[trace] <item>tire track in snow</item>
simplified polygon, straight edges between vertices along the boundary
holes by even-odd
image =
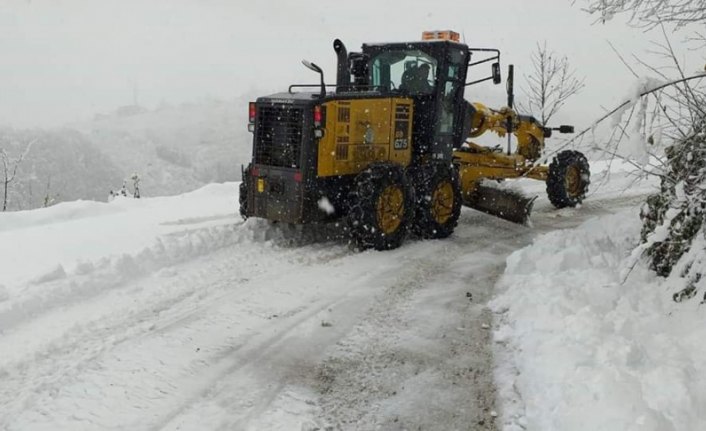
[[[0,369],[0,374],[5,376],[1,390],[3,409],[0,424],[4,423],[12,414],[31,407],[32,401],[47,393],[56,393],[58,388],[70,382],[99,358],[120,347],[123,343],[138,340],[142,337],[160,333],[187,323],[197,318],[201,311],[242,291],[247,291],[247,282],[234,291],[230,289],[233,283],[258,277],[265,273],[270,277],[274,269],[281,267],[283,272],[290,270],[293,262],[298,266],[316,264],[317,258],[299,259],[299,251],[292,249],[282,249],[280,253],[266,253],[265,245],[249,244],[251,248],[231,256],[246,264],[239,266],[250,270],[208,286],[204,289],[193,287],[189,288],[187,283],[182,283],[183,289],[166,292],[169,296],[153,298],[149,296],[149,287],[139,287],[155,277],[125,283],[101,296],[92,298],[36,318],[11,336],[3,337],[2,344],[17,345],[14,340],[35,332],[34,327],[40,327],[53,321],[61,314],[71,314],[74,308],[78,310],[98,304],[107,310],[114,307],[113,301],[122,299],[124,310],[118,310],[106,315],[98,313],[89,321],[67,325],[68,331],[57,333],[55,339],[40,349],[34,351],[32,357],[20,358]],[[308,252],[326,263],[344,256],[350,252],[337,246],[329,250],[317,250],[318,246],[312,246]],[[233,269],[225,262],[221,262],[221,272],[227,273]],[[138,297],[126,304],[123,297],[128,295]],[[138,309],[129,309],[137,304]],[[261,251],[253,253],[253,249]]]
[[[346,335],[372,303],[376,303],[392,291],[397,291],[394,297],[406,296],[410,286],[416,284],[418,280],[440,271],[443,264],[431,265],[416,261],[405,266],[406,271],[402,275],[397,274],[399,266],[374,275],[379,277],[384,284],[371,291],[372,295],[351,296],[351,290],[366,289],[353,283],[352,289],[339,292],[333,301],[319,309],[332,308],[331,315],[339,316],[334,329],[322,329],[316,340],[306,339],[307,350],[303,352],[292,349],[291,343],[280,340],[267,346],[266,350],[260,351],[237,366],[237,370],[227,370],[218,377],[218,384],[194,402],[189,403],[161,427],[153,429],[196,429],[203,427],[210,429],[263,429],[257,423],[265,414],[286,387],[291,384],[312,383],[315,379],[316,368],[302,364],[317,364],[324,349],[332,346],[342,337]],[[239,405],[239,411],[220,415],[218,420],[204,425],[202,412],[227,403],[234,393],[243,394],[243,388],[256,388],[257,397],[243,396],[252,399],[244,405]],[[313,323],[304,319],[293,324],[288,333],[298,330],[297,326]],[[404,279],[409,286],[399,289],[400,279]],[[263,368],[269,372],[262,376]],[[347,260],[356,261],[355,256]]]
[[[441,249],[426,254],[422,250],[413,265],[422,269],[420,273],[402,278],[380,295],[350,336],[338,343],[318,367],[313,385],[319,394],[318,404],[322,412],[315,422],[319,426],[336,430],[394,429],[456,429],[460,426],[480,430],[495,430],[490,412],[494,409],[494,389],[491,375],[492,355],[486,333],[480,322],[487,318],[486,302],[496,276],[500,273],[502,264],[490,259],[495,253],[502,255],[513,248],[497,247],[529,232],[525,227],[501,224],[491,230],[491,235],[477,235],[486,227],[473,222],[482,215],[464,210],[457,236],[438,244]],[[445,384],[445,402],[457,406],[456,412],[434,405],[433,396],[440,382]],[[465,297],[465,291],[472,291],[480,305],[471,305]],[[465,285],[470,273],[481,270],[481,277],[474,277],[474,286]],[[463,333],[457,333],[459,323],[464,327]],[[492,278],[487,267],[492,267]]]
[[[243,394],[244,390],[257,393],[256,399],[243,401],[252,410],[260,410],[264,401],[265,406],[280,392],[284,382],[270,387],[247,381],[258,373],[256,369],[264,361],[268,361],[268,357],[275,355],[279,345],[288,337],[301,330],[300,326],[306,323],[311,323],[311,319],[340,302],[339,298],[334,298],[304,309],[299,308],[286,319],[278,323],[278,329],[273,336],[262,339],[255,339],[255,334],[251,334],[246,345],[224,351],[215,358],[216,363],[212,366],[215,370],[210,379],[200,382],[200,389],[162,418],[160,422],[149,428],[153,430],[180,428],[179,417],[189,410],[199,410],[194,406],[204,402],[212,402],[224,394],[228,395],[234,393]],[[239,414],[244,416],[245,422],[254,412],[248,412]],[[224,377],[233,382],[229,384],[223,382]],[[239,426],[231,427],[227,429],[243,429]],[[200,416],[197,423],[203,425]]]

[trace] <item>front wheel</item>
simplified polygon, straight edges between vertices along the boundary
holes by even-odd
[[[413,200],[413,192],[402,168],[392,164],[384,163],[370,166],[356,177],[349,198],[349,208],[347,218],[351,236],[359,248],[364,249],[373,248],[377,250],[387,250],[399,247],[405,238],[414,213]]]
[[[415,233],[426,239],[437,239],[449,237],[454,231],[459,219],[462,203],[458,172],[450,163],[432,163],[414,169],[411,176],[414,184],[416,201],[416,212],[413,227]]]
[[[582,202],[587,192],[590,181],[590,173],[588,161],[582,153],[577,151],[568,150],[562,152],[555,156],[549,166],[548,178],[546,182],[548,198],[556,208],[574,207]]]

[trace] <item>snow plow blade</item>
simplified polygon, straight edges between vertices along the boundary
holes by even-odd
[[[516,192],[481,185],[477,185],[474,191],[465,197],[463,204],[471,208],[515,223],[527,225],[529,221],[529,217],[536,197],[528,198]]]

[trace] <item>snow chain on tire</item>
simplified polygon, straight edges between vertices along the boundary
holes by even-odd
[[[405,239],[410,224],[414,214],[414,193],[402,168],[397,165],[387,163],[373,164],[358,175],[355,180],[348,198],[349,206],[347,218],[348,229],[353,240],[360,249],[373,248],[377,250],[387,250],[399,247]],[[393,231],[385,232],[385,221],[388,228],[394,227]],[[388,195],[393,196],[395,202],[389,202]]]
[[[239,189],[239,212],[242,218],[245,220],[248,218],[247,212],[248,192],[247,184],[244,178],[240,184]]]
[[[577,151],[568,150],[562,152],[555,156],[549,166],[548,177],[546,183],[546,188],[549,200],[557,208],[574,207],[582,202],[586,195],[590,181],[590,173],[588,161],[582,153]]]
[[[445,238],[451,235],[457,226],[462,204],[461,192],[458,172],[451,163],[433,163],[412,169],[410,175],[414,186],[416,200],[415,205],[416,209],[413,229],[416,234],[426,239],[436,239]]]

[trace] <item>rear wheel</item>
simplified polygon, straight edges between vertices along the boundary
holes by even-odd
[[[415,169],[412,175],[416,199],[415,205],[416,209],[413,227],[414,232],[424,238],[431,239],[445,238],[451,235],[457,226],[462,204],[458,173],[450,163],[435,163]]]
[[[549,166],[549,171],[547,181],[547,191],[548,197],[552,204],[557,208],[574,207],[582,202],[587,192],[590,181],[590,172],[588,162],[586,158],[581,152],[568,150],[560,153],[555,157]]]
[[[349,209],[347,217],[351,236],[359,248],[364,249],[373,248],[377,250],[387,250],[399,247],[405,239],[413,214],[413,192],[401,167],[391,164],[376,164],[361,172],[355,179],[349,198]]]
[[[241,216],[245,221],[248,217],[247,212],[248,194],[248,190],[246,180],[245,182],[245,178],[240,184],[239,189],[239,211]]]

